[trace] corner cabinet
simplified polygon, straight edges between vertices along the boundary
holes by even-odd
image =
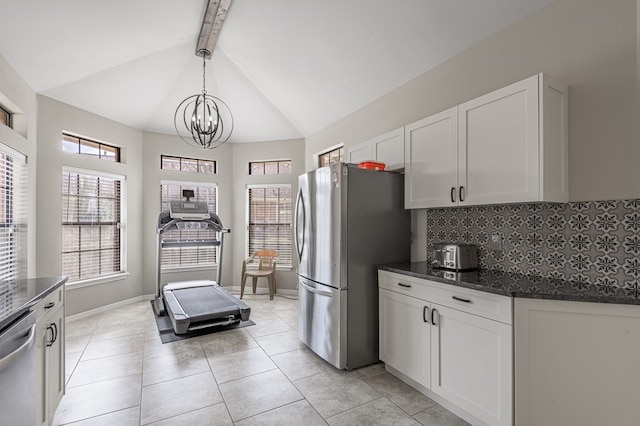
[[[638,408],[638,394],[640,390],[640,306],[555,300],[517,299],[515,305],[515,356],[516,422],[518,426],[541,425],[640,425],[640,412]]]
[[[37,381],[36,388],[39,392],[36,397],[37,407],[37,425],[49,425],[65,390],[65,377],[64,312],[65,288],[63,284],[35,305],[36,317],[36,337]]]
[[[405,146],[404,139],[404,127],[402,127],[349,148],[348,147],[346,157],[348,163],[358,163],[364,161],[375,161],[385,163],[387,170],[399,170],[404,168],[404,150]]]
[[[513,411],[512,298],[486,293],[385,271],[379,271],[380,341],[380,357],[390,372],[417,385],[418,390],[446,405],[459,415],[474,424],[513,425]]]
[[[567,87],[541,74],[531,77],[412,124],[405,126],[405,207],[420,208],[524,202],[568,202],[568,128]]]

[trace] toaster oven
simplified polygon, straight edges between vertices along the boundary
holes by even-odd
[[[472,244],[446,243],[433,243],[432,268],[438,268],[459,271],[466,271],[478,269],[477,246]]]

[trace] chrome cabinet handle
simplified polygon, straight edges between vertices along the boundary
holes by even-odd
[[[469,299],[467,299],[456,296],[452,296],[453,299],[462,302],[469,303],[473,302]]]

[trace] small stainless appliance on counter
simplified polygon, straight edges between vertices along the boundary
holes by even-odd
[[[432,268],[439,268],[460,271],[478,270],[477,246],[472,244],[446,243],[433,243]]]

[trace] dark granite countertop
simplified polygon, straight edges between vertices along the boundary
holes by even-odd
[[[581,282],[539,277],[498,271],[484,270],[469,272],[454,272],[431,268],[429,262],[414,262],[408,263],[385,265],[378,265],[379,269],[425,279],[486,292],[515,297],[590,302],[640,305],[640,288],[633,288],[629,289]]]
[[[40,300],[62,285],[67,281],[67,277],[48,277],[44,278],[39,278],[15,280],[0,281],[0,330],[34,305]]]

